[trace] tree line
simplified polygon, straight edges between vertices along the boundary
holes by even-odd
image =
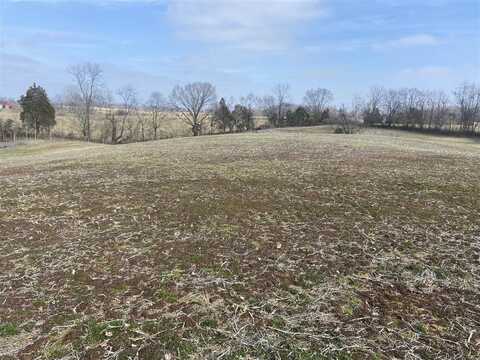
[[[414,88],[390,89],[379,87],[372,87],[366,97],[356,96],[349,107],[343,105],[336,107],[331,105],[333,98],[331,91],[323,88],[308,90],[304,96],[302,105],[296,105],[288,103],[289,95],[289,86],[285,84],[276,86],[273,90],[273,94],[264,98],[262,110],[268,118],[271,125],[275,127],[292,126],[309,126],[329,123],[337,125],[336,132],[351,133],[355,126],[375,126],[437,132],[458,133],[469,135],[478,135],[480,130],[480,87],[473,83],[466,82],[457,87],[450,96],[442,91],[421,90]]]
[[[415,88],[389,89],[373,87],[363,104],[363,122],[368,126],[402,127],[401,128],[469,134],[477,134],[480,121],[480,87],[472,83],[463,83],[454,90],[451,97],[443,91],[422,91]]]
[[[166,119],[173,117],[187,125],[193,136],[216,133],[229,133],[250,131],[264,127],[312,126],[328,123],[337,124],[337,132],[352,133],[354,126],[377,126],[470,134],[477,134],[480,122],[480,88],[472,83],[463,83],[449,95],[442,91],[424,91],[414,88],[392,89],[373,87],[365,97],[355,97],[350,106],[333,106],[334,95],[329,89],[321,88],[307,90],[300,105],[292,103],[289,84],[277,84],[269,95],[261,96],[249,94],[236,101],[221,97],[219,101],[215,86],[207,82],[197,82],[175,86],[167,97],[157,91],[152,93],[144,103],[140,103],[137,91],[130,85],[125,85],[113,93],[104,83],[103,70],[98,64],[85,63],[71,66],[68,70],[73,82],[56,106],[69,113],[73,117],[78,128],[78,137],[88,141],[100,141],[113,144],[137,141],[155,140],[161,137],[162,125]],[[18,102],[22,108],[20,116],[22,125],[19,129],[12,120],[0,122],[0,138],[6,139],[18,134],[38,136],[48,134],[55,125],[55,109],[43,88],[34,84]],[[94,137],[92,130],[94,114],[99,130]]]
[[[88,141],[92,141],[92,120],[94,112],[101,112],[104,118],[101,137],[104,141],[114,144],[133,141],[140,141],[158,138],[162,123],[166,118],[174,116],[188,126],[193,136],[198,136],[207,133],[227,133],[251,131],[259,128],[258,118],[263,116],[267,120],[261,127],[304,126],[317,125],[326,121],[330,114],[329,106],[333,99],[333,93],[327,89],[312,89],[307,91],[302,106],[294,107],[291,102],[288,84],[276,85],[271,95],[260,97],[250,94],[243,96],[236,103],[233,99],[218,98],[215,86],[208,82],[197,82],[175,86],[167,97],[159,92],[153,92],[145,103],[141,104],[134,88],[128,85],[120,89],[114,94],[107,89],[103,80],[103,71],[98,64],[86,63],[73,66],[68,70],[72,77],[74,85],[68,89],[63,99],[63,106],[76,118],[82,137]]]

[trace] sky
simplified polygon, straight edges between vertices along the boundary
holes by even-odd
[[[153,90],[168,95],[173,86],[195,81],[208,81],[216,86],[218,96],[238,98],[252,92],[257,95],[269,94],[277,83],[290,83],[292,102],[301,102],[306,89],[322,87],[333,91],[336,103],[348,103],[355,95],[364,95],[371,86],[400,87],[413,87],[451,91],[463,81],[480,82],[480,0],[76,0],[0,0],[0,96],[17,98],[34,82],[44,87],[52,99],[61,94],[74,82],[66,69],[70,65],[89,61],[100,64],[104,71],[104,83],[113,91],[125,85],[133,85],[144,101]]]

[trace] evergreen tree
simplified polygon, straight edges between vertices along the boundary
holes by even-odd
[[[225,133],[227,128],[228,128],[230,132],[233,132],[235,125],[234,119],[223,97],[221,99],[214,114],[214,120],[218,127]]]
[[[235,119],[235,123],[238,131],[242,132],[252,130],[254,129],[254,115],[252,110],[245,106],[237,104],[232,114],[233,118]]]
[[[20,115],[20,118],[25,128],[32,129],[35,131],[35,139],[42,128],[48,130],[56,124],[55,117],[55,110],[49,100],[46,92],[42,87],[38,86],[34,83],[27,91],[26,94],[21,96],[19,103],[22,107],[22,111]]]
[[[300,106],[294,111],[288,110],[287,113],[287,126],[306,126],[310,125],[310,116],[308,112],[304,107]]]

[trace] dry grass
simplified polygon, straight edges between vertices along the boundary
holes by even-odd
[[[53,128],[53,133],[58,136],[74,138],[79,138],[81,133],[79,121],[75,118],[74,114],[62,109],[57,109],[56,118],[57,125]],[[179,120],[174,113],[169,113],[164,120],[160,121],[159,138],[167,138],[179,136],[187,136],[192,132],[187,124]],[[105,113],[100,108],[92,114],[92,138],[98,140],[102,139],[102,134],[105,129]],[[4,109],[0,110],[0,121],[4,121],[10,119],[14,120],[18,127],[22,125],[19,119],[21,108],[15,109]],[[150,130],[148,119],[150,118],[147,113],[142,112],[141,115],[145,117],[146,129],[146,136],[152,138],[153,136],[153,130]],[[137,116],[129,116],[128,128],[134,129],[138,122]]]
[[[94,145],[72,142],[45,143],[0,151],[0,330],[0,359],[187,359],[210,358],[233,359],[478,359],[480,351],[480,144],[475,141],[377,130],[355,135],[332,135],[323,128],[303,128],[234,135],[177,139],[117,146]]]
[[[173,112],[163,113],[164,116],[159,123],[157,138],[160,139],[191,136],[191,126],[182,120]],[[56,126],[51,130],[56,137],[81,139],[81,131],[80,124],[73,113],[63,109],[57,109],[56,116]],[[105,136],[105,132],[110,126],[106,123],[105,110],[97,109],[92,113],[92,139],[101,143],[103,138],[110,139],[110,136]],[[127,125],[125,131],[126,135],[133,133],[130,142],[140,141],[141,137],[139,126],[139,120],[137,114],[128,117]],[[11,119],[15,121],[17,127],[21,128],[20,114],[21,108],[14,109],[0,109],[0,121],[4,121]],[[144,111],[140,111],[140,116],[145,120],[145,133],[146,139],[153,139],[154,135],[150,120],[150,115]],[[268,121],[265,116],[258,115],[254,117],[256,126],[266,125]],[[203,128],[205,134],[218,132],[217,128],[212,129],[208,121],[205,121]]]

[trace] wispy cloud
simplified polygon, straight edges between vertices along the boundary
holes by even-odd
[[[371,46],[375,49],[380,50],[384,49],[401,48],[417,47],[428,46],[434,46],[439,45],[442,43],[441,39],[435,36],[428,34],[416,34],[411,36],[407,36],[392,40],[384,42],[375,43]]]
[[[409,68],[402,70],[401,74],[407,76],[411,76],[423,78],[434,77],[442,77],[447,76],[451,74],[451,70],[447,67],[441,66],[424,66],[426,67],[413,68]]]
[[[7,45],[10,47],[21,47],[29,49],[41,47],[46,46],[44,45],[68,48],[91,48],[97,46],[106,41],[99,35],[90,35],[84,32],[82,33],[78,32],[51,30],[46,29],[21,27],[15,26],[17,27],[3,27],[4,34],[8,34]]]
[[[46,85],[50,88],[59,88],[63,86],[64,77],[62,69],[50,64],[38,60],[31,57],[0,51],[0,89],[8,89],[10,95],[17,96],[23,92],[28,86],[35,82]]]
[[[274,1],[264,0],[211,0],[181,1],[169,0],[166,14],[175,27],[178,34],[185,38],[204,42],[226,44],[234,47],[255,50],[276,50],[285,48],[293,39],[295,31],[303,24],[326,14],[326,8],[322,0],[278,0]]]
[[[289,81],[296,96],[300,99],[305,88],[323,86],[330,81],[332,90],[351,94],[374,83],[389,86],[425,86],[449,88],[466,78],[478,79],[478,23],[475,0],[379,0],[369,1],[347,0],[0,0],[3,22],[0,34],[0,87],[0,91],[17,96],[34,80],[48,87],[49,93],[59,93],[71,80],[65,71],[66,65],[87,60],[101,63],[105,68],[106,81],[113,89],[125,80],[147,91],[168,89],[173,83],[207,79],[215,83],[220,93],[238,96],[251,91],[267,91],[277,82]],[[432,63],[432,57],[441,61]]]
[[[166,15],[176,34],[182,38],[212,44],[221,44],[236,48],[254,50],[280,50],[284,49],[295,40],[295,35],[302,27],[306,26],[312,21],[327,14],[327,0],[74,0],[78,3],[97,5],[146,4],[160,5],[166,9]],[[53,4],[71,2],[66,0],[6,0],[12,2],[25,2]]]

